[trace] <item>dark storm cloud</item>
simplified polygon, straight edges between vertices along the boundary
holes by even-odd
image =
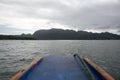
[[[118,0],[0,0],[0,11],[1,9],[0,16],[0,23],[5,24],[10,24],[14,26],[16,27],[14,28],[20,28],[20,26],[25,26],[29,28],[33,29],[33,25],[37,25],[42,26],[47,25],[47,27],[52,27],[48,24],[58,24],[62,26],[65,26],[62,28],[66,28],[64,27],[67,26],[72,29],[87,30],[101,30],[112,31],[114,28],[114,34],[115,32],[117,33],[120,29],[120,1]],[[41,25],[43,22],[40,21],[44,20],[44,23],[45,24]],[[18,21],[20,22],[15,22]],[[30,27],[27,26],[32,26]],[[40,28],[39,26],[38,29]],[[54,27],[55,29],[55,26]]]

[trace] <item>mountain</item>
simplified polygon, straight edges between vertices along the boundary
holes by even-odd
[[[95,33],[83,31],[78,31],[70,30],[56,29],[52,28],[54,29],[44,30],[38,30],[34,32],[33,36],[35,39],[42,40],[115,40],[120,39],[120,35],[114,34],[108,32],[100,33]]]

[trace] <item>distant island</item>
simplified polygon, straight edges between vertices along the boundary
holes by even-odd
[[[70,30],[56,29],[52,28],[54,29],[44,30],[39,30],[35,31],[33,35],[35,39],[40,40],[120,40],[120,35],[115,34],[107,32],[99,33],[95,33],[84,31],[78,31]]]
[[[0,35],[0,40],[37,40],[33,37],[32,36],[32,35],[28,37],[27,35],[23,36],[24,35]]]
[[[14,35],[0,35],[0,40],[120,40],[120,35],[115,34],[107,32],[99,33],[95,33],[84,31],[78,31],[70,30],[56,29],[52,28],[54,29],[44,30],[38,30],[36,31],[32,34],[28,34]]]

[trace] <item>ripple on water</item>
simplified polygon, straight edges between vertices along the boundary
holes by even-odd
[[[119,39],[118,41],[111,40],[107,41],[101,40],[67,40],[56,40],[48,41],[50,40],[42,41],[44,40],[34,41],[16,40],[1,40],[0,43],[0,79],[3,80],[9,80],[9,78],[24,67],[31,63],[35,57],[44,56],[54,54],[66,55],[70,54],[79,53],[81,56],[88,57],[95,62],[95,63],[103,68],[109,73],[117,79],[115,80],[119,80],[120,78],[120,58],[120,43]]]

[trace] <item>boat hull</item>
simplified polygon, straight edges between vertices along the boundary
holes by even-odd
[[[90,65],[92,63],[90,62],[89,64],[89,60],[88,58],[84,58],[84,60],[83,60],[85,64],[90,71],[90,72],[87,71],[85,66],[84,65],[78,58],[74,57],[71,55],[67,56],[57,55],[48,55],[50,56],[46,56],[43,58],[38,58],[32,62],[29,66],[18,73],[13,77],[12,76],[11,80],[94,80],[92,79],[97,80],[115,80],[112,77],[108,79],[107,79],[100,73],[95,69],[93,69],[94,67]]]

